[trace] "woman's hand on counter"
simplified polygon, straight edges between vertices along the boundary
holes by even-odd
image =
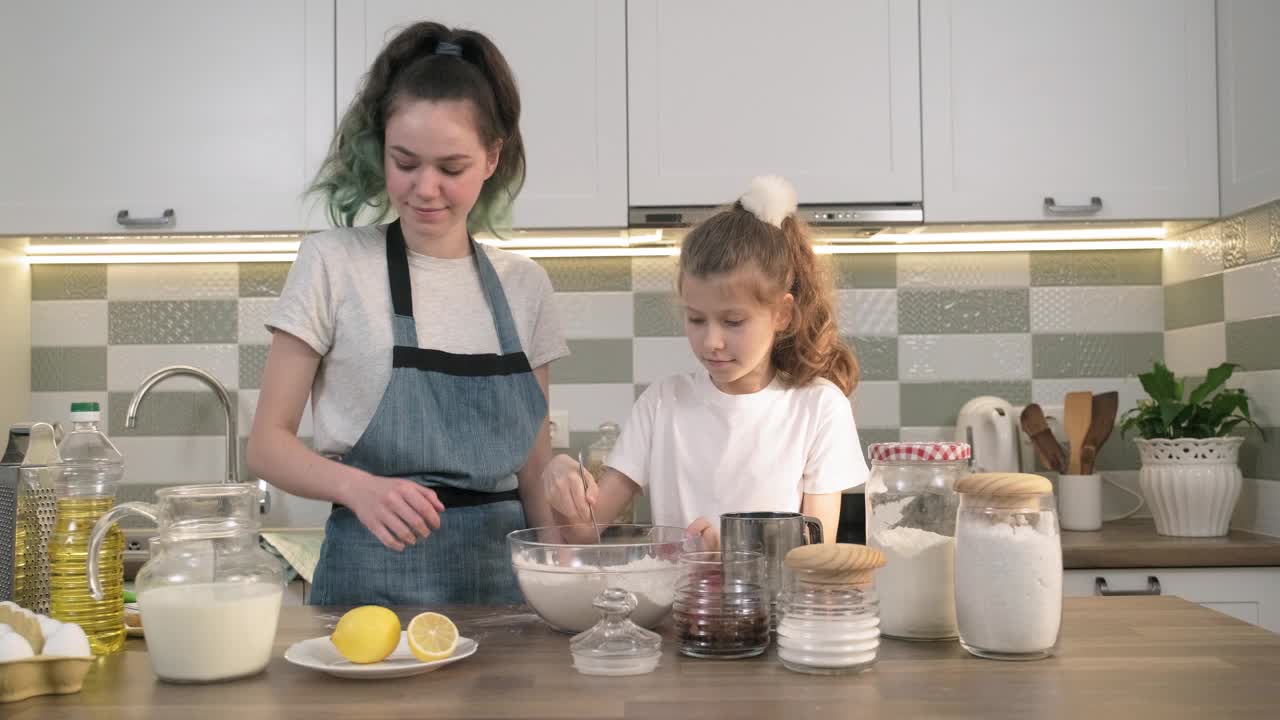
[[[346,494],[341,503],[351,509],[364,526],[388,548],[397,551],[428,537],[432,531],[440,527],[439,513],[445,509],[433,490],[403,479],[381,477],[368,474]]]

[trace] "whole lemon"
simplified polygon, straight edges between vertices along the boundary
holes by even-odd
[[[348,660],[354,663],[363,664],[380,662],[395,650],[401,638],[401,623],[394,612],[384,607],[376,606],[361,606],[348,611],[338,622],[330,639],[339,652]]]

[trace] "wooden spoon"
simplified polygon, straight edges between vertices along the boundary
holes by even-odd
[[[1097,455],[1113,430],[1118,409],[1118,392],[1113,391],[1092,396],[1092,401],[1090,425],[1081,450],[1081,474],[1090,475],[1094,473]]]
[[[1066,395],[1064,405],[1064,426],[1070,448],[1069,474],[1078,476],[1081,472],[1081,455],[1085,439],[1091,423],[1092,415],[1092,394],[1088,392],[1073,392]]]
[[[1045,468],[1061,473],[1066,471],[1066,454],[1049,427],[1044,415],[1043,410],[1038,404],[1032,403],[1024,408],[1020,417],[1020,423],[1023,430],[1031,440],[1034,448],[1041,463]]]

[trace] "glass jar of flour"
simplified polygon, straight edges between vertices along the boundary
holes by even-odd
[[[869,449],[873,467],[866,488],[866,544],[882,552],[887,563],[876,575],[876,588],[880,607],[881,631],[885,636],[913,640],[947,640],[958,636],[954,595],[954,541],[958,503],[954,490],[955,483],[967,474],[971,446],[957,442],[893,442],[873,444]]]
[[[1051,483],[1041,476],[1015,473],[970,474],[955,486],[961,498],[956,531],[955,564],[957,616],[961,645],[976,656],[1004,660],[1032,660],[1051,656],[1056,648],[1061,623],[1063,567],[1059,525]]]

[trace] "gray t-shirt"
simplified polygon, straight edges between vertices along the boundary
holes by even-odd
[[[266,326],[296,336],[323,356],[313,384],[311,397],[315,448],[322,453],[345,454],[367,428],[390,380],[393,338],[391,324],[392,311],[385,251],[385,225],[328,230],[305,238]],[[408,251],[414,313],[420,347],[465,354],[500,353],[499,338],[472,258],[440,259]],[[544,268],[525,256],[480,244],[495,270],[505,292],[524,352],[534,369],[569,354],[553,299],[553,289]]]

